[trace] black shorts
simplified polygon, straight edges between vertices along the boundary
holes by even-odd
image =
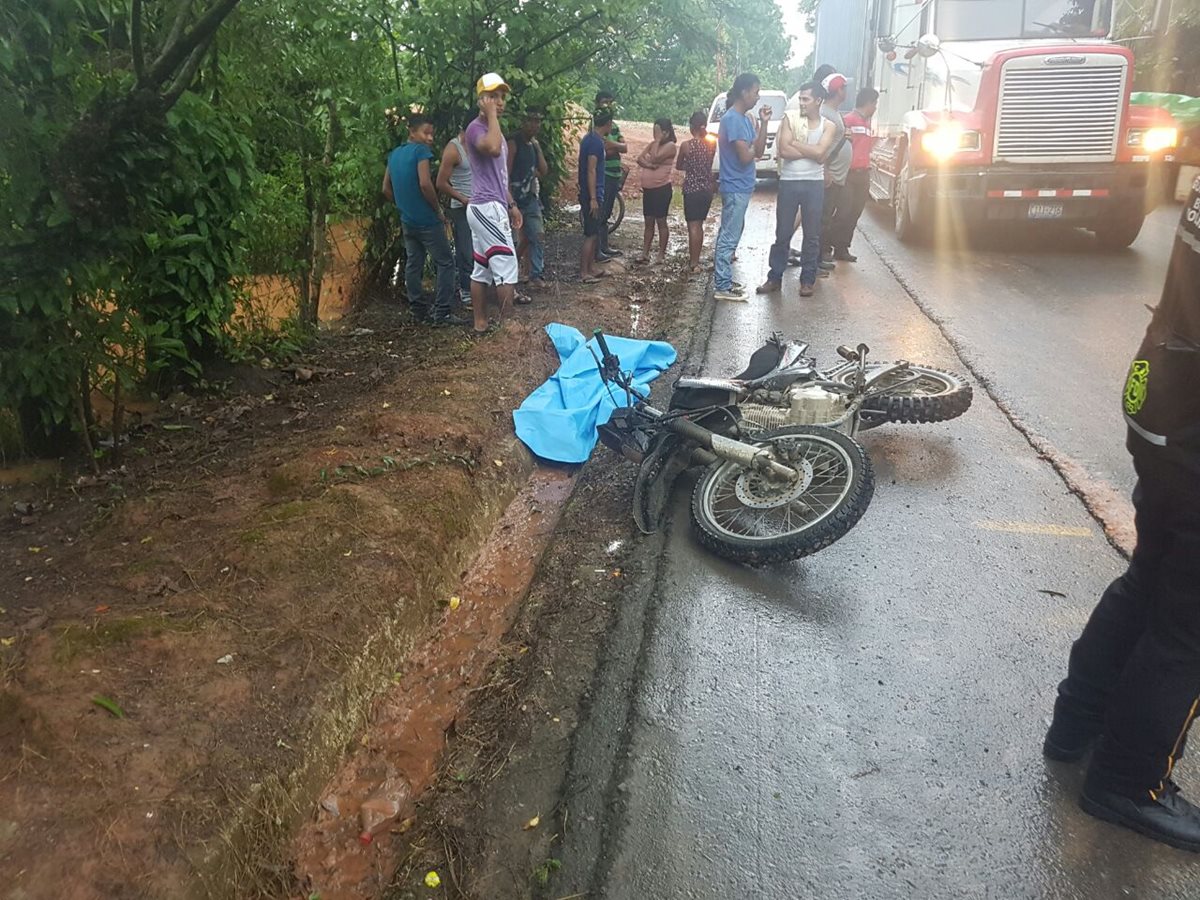
[[[602,211],[595,216],[590,215],[589,210],[589,204],[585,203],[581,204],[581,221],[583,229],[583,233],[585,237],[595,237],[600,235],[602,230],[607,225],[603,220],[603,202],[599,203]]]
[[[703,222],[707,217],[711,208],[714,195],[712,192],[697,192],[695,193],[684,193],[684,213],[686,222]]]
[[[644,219],[658,219],[667,217],[673,192],[672,185],[668,184],[660,187],[646,189],[642,191],[643,213]]]

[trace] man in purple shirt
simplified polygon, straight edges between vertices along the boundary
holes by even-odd
[[[507,168],[507,145],[498,120],[504,111],[509,87],[497,73],[488,73],[479,79],[476,85],[480,115],[464,131],[464,143],[471,166],[473,181],[467,219],[472,237],[474,267],[471,278],[471,293],[475,335],[487,334],[489,327],[487,317],[487,286],[495,284],[500,306],[500,324],[511,309],[518,276],[518,268],[513,232],[522,229],[522,216],[510,193]]]

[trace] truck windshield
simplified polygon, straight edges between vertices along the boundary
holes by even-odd
[[[940,0],[936,9],[935,31],[943,41],[1049,38],[1103,37],[1108,35],[1111,26],[1112,0]]]

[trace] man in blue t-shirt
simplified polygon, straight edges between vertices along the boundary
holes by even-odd
[[[580,260],[580,278],[583,283],[592,284],[608,274],[597,267],[596,254],[597,244],[602,231],[607,225],[604,213],[605,197],[605,140],[612,128],[613,116],[611,110],[603,109],[593,116],[593,127],[581,142],[579,157],[579,197],[584,237]]]
[[[764,154],[772,108],[765,103],[759,112],[757,127],[748,113],[758,101],[761,87],[760,80],[755,74],[745,73],[738,76],[727,95],[727,110],[721,119],[718,132],[719,186],[722,202],[721,220],[715,244],[714,265],[715,299],[741,301],[746,299],[745,287],[732,281],[732,260],[743,232],[745,215],[754,189],[756,160]]]
[[[405,284],[411,310],[417,319],[435,325],[461,325],[466,321],[451,313],[454,294],[454,257],[446,232],[446,218],[438,199],[431,171],[432,147],[434,136],[432,123],[423,115],[412,115],[408,123],[409,139],[389,155],[382,186],[384,195],[395,202],[400,213],[406,252]],[[436,275],[436,290],[432,303],[424,290],[423,277],[427,255],[432,260]]]

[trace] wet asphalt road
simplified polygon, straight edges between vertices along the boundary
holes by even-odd
[[[687,491],[680,488],[634,677],[622,690],[632,697],[627,719],[607,728],[620,749],[615,771],[591,773],[610,784],[602,809],[572,827],[602,833],[598,860],[564,858],[564,883],[591,898],[1200,898],[1200,860],[1088,818],[1074,806],[1083,768],[1044,762],[1039,746],[1070,645],[1102,589],[1124,566],[1087,510],[978,384],[973,408],[961,420],[933,426],[886,426],[861,436],[876,466],[876,494],[862,522],[841,541],[807,560],[759,571],[734,566],[703,552],[689,532]],[[1052,249],[1036,242],[949,252],[903,248],[885,230],[885,218],[864,216],[856,266],[842,265],[808,302],[797,298],[797,270],[788,270],[782,296],[718,305],[704,368],[709,374],[735,373],[762,339],[774,329],[808,340],[819,359],[832,363],[836,344],[867,342],[878,359],[903,358],[961,371],[968,361],[1036,432],[1122,490],[1131,484],[1116,397],[1163,277],[1175,208],[1157,214],[1130,253],[1101,256],[1082,233],[1059,236]],[[766,188],[752,205],[735,277],[752,286],[762,279],[773,226],[774,189]],[[1200,796],[1200,781],[1186,762],[1177,772],[1184,791]],[[899,286],[897,275],[917,290],[923,309]]]

